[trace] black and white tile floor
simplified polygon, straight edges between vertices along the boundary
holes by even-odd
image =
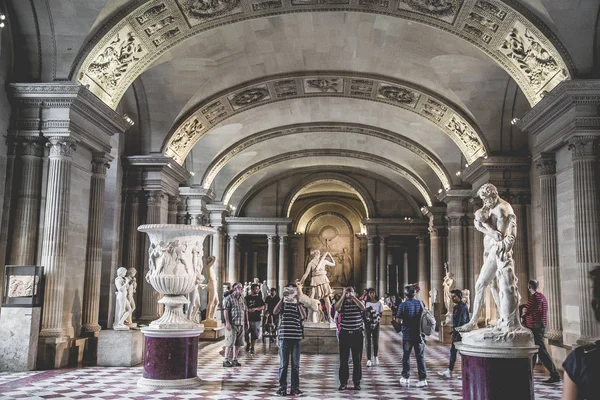
[[[142,367],[120,368],[105,368],[95,367],[14,373],[0,373],[0,399],[208,399],[241,399],[246,400],[276,398],[277,382],[279,360],[276,345],[257,345],[256,355],[251,356],[242,349],[240,361],[244,365],[234,368],[222,368],[222,343],[208,343],[202,342],[199,356],[198,374],[203,380],[202,386],[193,390],[141,390],[136,387],[137,380],[142,374]],[[436,373],[447,368],[448,346],[439,345],[436,340],[429,340],[426,350],[426,361],[428,376],[428,386],[422,389],[400,387],[398,382],[401,369],[401,347],[396,333],[388,326],[381,331],[380,366],[363,367],[362,391],[347,390],[342,392],[337,390],[339,383],[337,377],[339,362],[337,355],[301,355],[301,386],[305,399],[410,399],[432,400],[437,399],[461,399],[460,358],[457,363],[454,379],[450,380],[439,377]],[[535,371],[535,391],[537,400],[561,399],[562,384],[545,385],[540,382],[546,378],[544,369],[538,366]],[[416,366],[413,358],[411,362],[411,382],[416,382]]]

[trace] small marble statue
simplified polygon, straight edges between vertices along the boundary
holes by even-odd
[[[126,268],[121,267],[117,269],[117,276],[115,279],[116,294],[115,311],[115,319],[113,325],[113,330],[129,330],[129,327],[124,322],[130,317],[132,310],[127,297],[128,293],[128,279],[126,276],[127,272]]]
[[[478,329],[477,320],[485,299],[485,290],[495,278],[498,286],[492,285],[492,290],[498,291],[493,297],[498,300],[498,321],[495,330],[500,332],[495,336],[495,340],[513,341],[518,331],[523,330],[520,320],[518,308],[520,300],[520,296],[517,286],[518,280],[514,272],[513,249],[517,233],[516,217],[512,207],[509,203],[499,197],[497,189],[494,185],[488,183],[483,185],[478,191],[478,195],[483,201],[483,207],[475,212],[474,221],[475,228],[485,234],[484,239],[484,254],[487,255],[476,283],[472,317],[469,323],[458,328],[462,333]],[[529,335],[522,333],[524,337]]]
[[[335,261],[330,253],[326,252],[321,258],[321,250],[314,250],[309,254],[312,258],[307,265],[305,273],[299,282],[303,285],[308,276],[311,275],[311,290],[310,297],[317,300],[324,299],[327,311],[331,309],[331,305],[330,298],[332,291],[329,281],[327,277],[326,266],[336,266]]]
[[[311,322],[319,322],[323,321],[324,317],[323,309],[319,300],[308,296],[303,292],[303,284],[300,280],[296,280],[296,284],[298,293],[298,301],[305,307],[309,310],[309,319],[311,319]]]
[[[245,282],[242,291],[242,293],[244,297],[250,294],[251,285],[250,282]]]
[[[430,302],[432,305],[436,303],[438,303],[438,292],[437,288],[431,288],[433,289],[429,292],[430,298]]]
[[[453,308],[453,305],[451,291],[455,289],[456,287],[453,273],[449,271],[449,267],[448,263],[444,263],[444,267],[446,272],[446,274],[443,280],[444,296],[444,301],[447,312],[445,315],[445,324],[451,324]]]
[[[127,299],[131,308],[131,312],[129,316],[124,323],[131,324],[133,321],[133,316],[136,309],[135,296],[136,291],[137,293],[137,277],[136,279],[137,270],[134,268],[129,268],[127,271],[127,275],[126,277],[128,281],[127,292]]]
[[[264,280],[261,286],[261,292],[263,300],[264,301],[266,301],[266,299],[269,295],[269,288],[266,280]]]
[[[463,289],[462,292],[462,301],[466,306],[468,311],[470,308],[470,290],[466,289]]]
[[[213,266],[215,262],[216,258],[213,256],[209,256],[207,260],[207,264],[205,270],[208,276],[208,285],[207,283],[208,296],[206,312],[206,321],[215,322],[215,314],[219,302],[218,299],[218,287],[217,276]]]

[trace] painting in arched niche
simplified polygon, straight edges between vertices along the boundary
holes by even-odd
[[[333,212],[325,212],[318,214],[311,219],[307,225],[305,232],[306,244],[306,254],[309,255],[312,250],[320,250],[322,254],[329,251],[337,264],[333,267],[327,267],[327,276],[332,287],[354,285],[354,262],[353,258],[354,234],[352,227],[348,221],[343,215]]]

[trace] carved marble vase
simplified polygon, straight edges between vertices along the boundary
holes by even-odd
[[[183,305],[189,303],[185,296],[194,290],[196,282],[196,273],[192,260],[192,248],[198,243],[201,258],[204,239],[217,231],[213,228],[201,226],[167,224],[141,225],[137,230],[147,233],[150,239],[148,270],[144,278],[157,291],[164,296],[158,302],[165,305],[164,314],[158,319],[151,322],[149,327],[140,329],[145,336],[144,365],[143,377],[138,380],[137,387],[148,388],[189,388],[200,385],[200,379],[197,375],[198,345],[198,336],[204,331],[203,325],[192,322],[183,312]]]

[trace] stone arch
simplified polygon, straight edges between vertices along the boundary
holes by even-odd
[[[464,40],[482,51],[509,74],[517,83],[533,107],[543,96],[544,92],[552,90],[560,82],[571,78],[576,71],[567,51],[550,29],[536,16],[515,0],[446,0],[436,7],[424,5],[422,1],[405,2],[396,0],[368,2],[347,1],[343,4],[318,4],[289,0],[258,0],[244,2],[240,0],[217,0],[214,6],[207,9],[198,8],[189,0],[135,0],[122,7],[107,23],[100,27],[81,49],[72,66],[70,77],[86,86],[112,108],[116,106],[130,84],[166,51],[199,33],[224,25],[245,20],[298,12],[338,11],[380,14],[421,23],[441,30]],[[121,50],[127,48],[125,55]]]
[[[299,98],[334,97],[356,99],[362,101],[373,101],[397,107],[414,113],[437,126],[454,141],[469,164],[488,154],[488,147],[484,136],[474,121],[454,103],[416,84],[388,77],[370,74],[350,73],[339,71],[313,71],[290,74],[277,74],[246,82],[211,96],[192,108],[176,122],[163,143],[162,153],[182,164],[188,154],[201,137],[219,124],[232,116],[263,105]],[[285,95],[281,96],[280,89],[285,88]]]
[[[344,157],[358,159],[372,162],[383,166],[397,173],[415,186],[422,196],[428,206],[432,206],[432,195],[426,184],[421,180],[419,176],[402,166],[398,164],[379,156],[368,153],[350,150],[334,149],[311,149],[285,153],[263,160],[249,167],[234,177],[226,188],[221,199],[226,206],[235,191],[246,179],[263,169],[276,164],[295,159],[309,157]]]
[[[337,207],[343,208],[347,210],[352,213],[356,214],[357,218],[362,219],[363,216],[361,215],[360,210],[355,209],[354,207],[338,198],[331,198],[329,199],[324,199],[316,200],[308,204],[300,210],[296,219],[292,223],[292,228],[294,232],[300,232],[302,229],[300,225],[304,216],[311,210],[317,208],[321,206],[330,205],[334,205]],[[360,221],[358,226],[353,228],[354,231],[360,231]]]
[[[332,122],[315,122],[289,125],[267,130],[248,136],[232,145],[217,155],[207,168],[202,179],[202,186],[206,189],[210,188],[219,171],[234,157],[253,145],[263,141],[280,138],[289,135],[304,133],[337,132],[351,133],[380,138],[401,146],[409,150],[418,156],[431,167],[447,191],[451,185],[451,177],[444,165],[434,154],[418,143],[401,135],[382,128],[375,127],[359,124]]]

